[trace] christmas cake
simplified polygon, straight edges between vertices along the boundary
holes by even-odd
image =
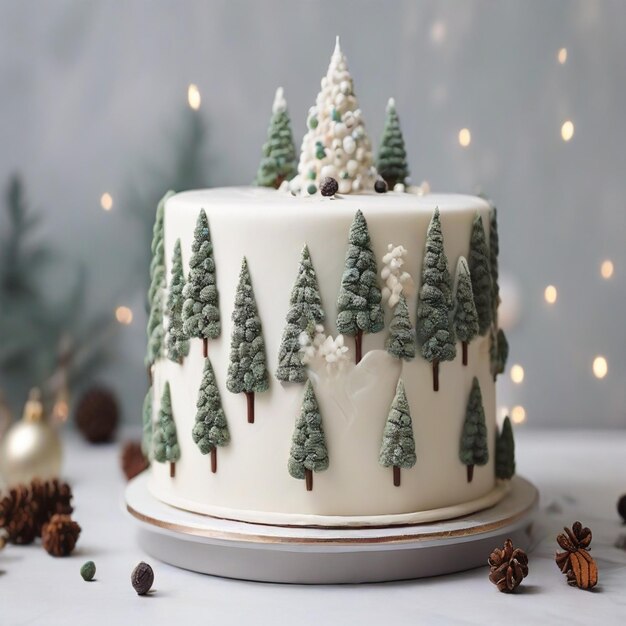
[[[495,379],[503,370],[508,345],[498,325],[498,245],[495,207],[477,196],[432,193],[409,184],[406,154],[395,103],[390,99],[381,145],[375,158],[345,59],[338,42],[315,105],[310,110],[298,163],[283,91],[278,90],[255,186],[168,193],[158,207],[153,237],[147,363],[151,383],[144,406],[144,451],[151,459],[150,489],[155,497],[176,507],[224,518],[273,524],[333,526],[416,523],[463,515],[495,504],[505,493],[514,469],[512,430],[508,418],[498,432],[495,407]]]

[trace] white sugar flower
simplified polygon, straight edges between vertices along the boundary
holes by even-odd
[[[414,286],[412,278],[408,272],[401,270],[404,264],[407,251],[403,246],[395,246],[389,243],[388,252],[382,257],[383,266],[381,273],[381,278],[385,281],[385,285],[382,291],[382,296],[392,309],[396,305],[402,294],[409,294]]]

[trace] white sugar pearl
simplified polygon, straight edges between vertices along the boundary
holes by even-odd
[[[364,151],[363,147],[359,147],[356,151],[356,155],[355,156],[357,161],[361,163],[363,162],[365,154],[365,149]]]
[[[405,191],[405,185],[401,183],[396,183],[393,189],[394,192],[399,192],[401,193]]]
[[[342,93],[347,95],[348,94],[349,94],[351,89],[349,81],[345,80],[343,80],[340,84],[339,88]]]
[[[346,167],[347,172],[350,176],[354,176],[356,173],[358,169],[358,163],[354,160],[352,159],[347,162]]]
[[[343,148],[346,153],[346,154],[351,155],[355,152],[356,148],[356,143],[352,137],[350,136],[346,136],[343,140]]]
[[[336,167],[332,165],[324,165],[320,172],[320,178],[324,178],[329,177],[336,179],[338,176]]]
[[[339,193],[344,194],[346,194],[350,192],[352,187],[352,182],[348,179],[344,179],[346,180],[340,180],[339,183]]]
[[[341,147],[342,145],[342,140],[336,137],[332,140],[331,145],[332,149],[335,150]]]
[[[345,137],[348,131],[348,130],[345,124],[341,122],[338,122],[334,124],[334,133],[335,137],[340,138],[341,138]]]
[[[357,192],[361,190],[361,181],[359,177],[352,182],[352,191]]]
[[[341,109],[344,105],[346,101],[346,96],[340,93],[334,98],[334,100],[335,104],[338,109]]]

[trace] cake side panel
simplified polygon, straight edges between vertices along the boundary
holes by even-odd
[[[209,456],[203,456],[191,437],[204,361],[201,341],[192,338],[190,352],[182,366],[163,359],[156,364],[154,390],[157,405],[165,382],[169,380],[181,454],[173,480],[166,464],[152,463],[152,488],[157,496],[176,496],[200,506],[317,515],[375,515],[405,513],[448,506],[481,497],[494,487],[495,387],[489,370],[489,338],[478,338],[469,345],[469,366],[462,366],[460,355],[452,362],[441,363],[441,391],[432,392],[432,366],[418,355],[412,362],[400,362],[383,351],[392,312],[386,309],[386,327],[382,332],[364,336],[364,359],[358,368],[347,367],[338,380],[317,382],[316,392],[323,420],[330,462],[328,470],[315,473],[313,491],[306,491],[304,481],[290,477],[287,465],[295,419],[299,414],[304,385],[281,383],[274,377],[291,287],[296,276],[302,246],[307,243],[317,273],[326,319],[326,331],[335,335],[336,299],[344,267],[348,231],[357,208],[366,216],[378,267],[389,243],[407,248],[406,268],[419,286],[426,233],[434,206],[428,211],[420,198],[412,209],[405,199],[396,207],[391,193],[387,199],[353,196],[347,201],[326,201],[322,212],[315,209],[319,205],[294,197],[292,210],[273,213],[271,206],[261,207],[241,201],[177,201],[177,196],[167,201],[165,221],[165,248],[168,273],[176,239],[180,238],[185,272],[188,268],[195,223],[201,207],[207,211],[214,249],[222,328],[221,337],[209,341],[208,349],[230,430],[231,444],[217,449],[217,473],[211,473]],[[246,423],[246,398],[225,389],[232,328],[231,316],[242,257],[247,258],[263,330],[270,376],[270,391],[256,394],[255,424]],[[401,487],[393,486],[392,469],[379,466],[378,459],[383,429],[399,375],[403,378],[412,414],[417,460],[415,467],[401,471]],[[467,483],[465,466],[459,461],[459,444],[467,400],[474,375],[480,380],[487,423],[490,459],[487,465],[475,468],[473,482]],[[466,208],[440,212],[449,267],[453,270],[460,254],[467,257],[473,216],[478,208],[486,225],[489,208],[479,201]],[[415,323],[417,293],[408,298],[411,321]],[[346,337],[352,361],[354,356],[354,339]]]

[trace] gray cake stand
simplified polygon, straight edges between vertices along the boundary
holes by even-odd
[[[520,477],[513,478],[509,493],[494,507],[463,517],[434,523],[380,528],[338,528],[334,529],[270,526],[220,519],[177,509],[161,502],[151,495],[147,486],[148,475],[144,473],[131,481],[126,490],[126,509],[137,525],[140,545],[147,553],[160,560],[185,569],[218,576],[268,582],[322,584],[377,582],[435,576],[483,566],[491,550],[510,537],[516,546],[526,550],[533,546],[533,517],[538,505],[538,491],[531,483]]]

